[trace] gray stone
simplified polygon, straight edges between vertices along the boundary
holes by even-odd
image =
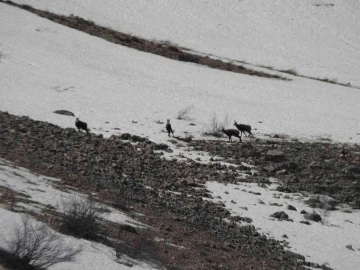
[[[304,213],[304,218],[308,220],[311,220],[316,222],[320,222],[322,219],[320,215],[316,213],[306,213],[305,215]]]
[[[297,211],[297,210],[294,206],[290,205],[288,205],[287,208],[288,210]]]
[[[55,111],[54,112],[54,113],[68,116],[75,116],[72,112],[65,110],[57,110]]]
[[[269,216],[282,220],[287,219],[288,219],[288,215],[283,211],[278,211],[280,212],[276,212],[273,214]]]

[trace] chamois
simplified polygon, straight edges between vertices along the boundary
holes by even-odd
[[[251,132],[251,127],[250,125],[240,124],[238,124],[235,120],[234,122],[234,126],[236,126],[236,127],[241,133],[242,134],[243,132],[246,137],[246,133],[244,132],[248,132],[248,136],[250,136],[250,134],[253,138],[254,136]]]
[[[80,121],[79,118],[76,118],[75,125],[78,129],[79,133],[81,129],[85,131],[86,131],[87,135],[90,136],[91,136],[89,132],[90,131],[88,127],[87,128],[87,123],[85,122]]]
[[[241,136],[239,136],[239,131],[235,129],[226,129],[222,128],[222,132],[226,134],[229,138],[229,142],[232,141],[231,137],[234,136],[239,138],[240,139],[240,143],[241,141],[242,143]]]
[[[167,119],[166,127],[167,133],[168,131],[168,135],[170,138],[170,134],[171,132],[174,137],[174,132],[170,123],[170,119]]]

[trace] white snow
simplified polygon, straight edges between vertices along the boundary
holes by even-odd
[[[56,210],[61,211],[62,204],[73,198],[80,199],[80,200],[85,199],[84,195],[70,190],[66,191],[60,190],[55,187],[60,180],[35,174],[26,169],[15,166],[10,162],[0,158],[0,186],[10,189],[19,193],[28,200],[26,204],[19,202],[15,204],[15,207],[20,207],[25,209],[39,212],[46,206],[51,206]],[[130,223],[134,226],[141,227],[139,226],[145,226],[125,214],[112,207],[101,204],[98,205],[107,210],[106,212],[102,213],[101,218],[117,223]]]
[[[114,270],[123,270],[130,269],[134,270],[151,269],[160,269],[142,261],[137,261],[127,257],[123,254],[122,258],[117,259],[115,250],[102,244],[82,239],[78,239],[65,235],[61,235],[64,243],[69,246],[74,247],[82,247],[82,251],[77,255],[74,262],[65,262],[54,265],[48,268],[50,270],[71,270],[86,269],[101,270],[105,269]],[[21,215],[4,209],[0,208],[0,247],[7,248],[4,239],[8,241],[13,237],[13,229],[18,226],[21,226]],[[132,264],[134,265],[131,267],[126,265],[123,263]],[[33,223],[38,221],[32,220]]]
[[[228,128],[232,127],[233,120],[252,125],[256,137],[266,137],[269,133],[285,134],[305,140],[328,138],[335,142],[360,143],[360,90],[284,74],[293,81],[280,81],[216,70],[189,63],[178,62],[120,46],[52,22],[20,9],[0,3],[0,110],[17,115],[26,115],[36,120],[47,121],[63,127],[74,127],[75,118],[52,113],[56,110],[69,110],[87,122],[92,132],[107,136],[124,132],[144,136],[157,143],[167,143],[175,152],[171,155],[166,154],[165,159],[180,155],[194,159],[200,157],[202,162],[208,162],[210,156],[169,143],[164,124],[155,123],[170,118],[177,136],[193,135],[195,139],[202,138],[215,112],[220,121],[228,116],[229,120]],[[277,69],[295,68],[299,74],[316,77],[338,78],[339,82],[360,86],[360,4],[358,0],[339,1],[308,0],[208,1],[137,1],[72,1],[16,0],[16,2],[63,14],[74,14],[121,31],[157,40],[166,40],[195,51],[225,59],[243,60],[255,65],[271,66]],[[211,182],[206,185],[215,195],[220,195],[228,208],[241,215],[251,217],[255,226],[271,237],[281,239],[287,233],[290,249],[307,256],[310,261],[325,263],[336,269],[356,269],[360,261],[358,240],[360,219],[358,210],[352,213],[332,212],[325,224],[314,223],[309,226],[299,223],[302,217],[298,212],[288,212],[293,222],[271,220],[269,215],[291,203],[298,209],[311,210],[292,194],[290,199],[272,198],[275,192],[252,186],[225,186]],[[54,205],[53,198],[62,193],[55,188],[56,180],[33,174],[23,169],[13,168],[2,159],[0,169],[0,184],[27,194],[40,203]],[[88,252],[84,255],[94,269],[115,268],[113,250],[87,242]],[[177,112],[191,105],[195,106],[190,115],[192,121],[176,120]],[[15,214],[0,209],[0,226]],[[108,216],[112,221],[123,222],[131,219],[113,211],[116,216]],[[261,192],[261,197],[241,190],[243,189]],[[272,202],[282,203],[283,207],[269,206]],[[35,204],[26,206],[36,210],[39,206]],[[354,251],[347,249],[345,245],[352,245]],[[258,199],[264,200],[265,205],[259,204]],[[66,266],[57,269],[72,269]]]
[[[15,166],[10,162],[0,158],[0,186],[10,189],[21,194],[20,196],[30,200],[25,203],[17,202],[12,207],[17,210],[38,211],[49,205],[58,210],[62,203],[75,196],[79,199],[85,199],[84,195],[71,191],[62,191],[56,188],[59,179],[52,178],[32,173],[26,169]],[[63,235],[64,242],[70,246],[82,246],[82,250],[77,256],[75,262],[66,262],[55,265],[49,268],[49,270],[95,269],[115,269],[119,270],[126,269],[159,269],[157,266],[144,262],[133,259],[123,254],[118,259],[114,249],[99,243],[90,241],[83,239],[77,239],[69,236]],[[3,209],[0,204],[0,247],[6,248],[5,239],[8,240],[13,236],[13,229],[16,224],[21,224],[21,219],[20,214]],[[124,224],[130,224],[136,227],[144,227],[144,225],[135,220],[123,213],[111,207],[100,204],[101,208],[107,208],[106,212],[102,213],[101,218],[115,223]],[[126,266],[130,264],[134,266]]]
[[[289,242],[289,249],[294,252],[304,255],[308,261],[325,264],[335,269],[344,270],[350,270],[357,269],[360,262],[360,211],[357,210],[352,213],[348,213],[340,211],[330,211],[325,214],[322,210],[308,207],[304,203],[305,198],[300,194],[285,194],[276,191],[276,184],[273,184],[266,188],[259,187],[257,184],[249,183],[229,184],[225,185],[217,182],[207,182],[206,186],[213,194],[214,199],[212,201],[225,203],[226,208],[228,208],[232,214],[250,218],[254,221],[251,224],[260,229],[259,232],[268,235],[268,237],[280,240],[285,240]],[[311,214],[314,211],[325,217],[324,222],[320,223],[310,221],[311,225],[299,223],[299,221],[306,221],[300,211],[304,210]],[[285,211],[293,221],[280,221],[269,216],[278,211]],[[295,207],[298,211],[293,211],[286,209],[289,204]],[[282,206],[272,206],[271,203],[276,203]],[[250,192],[258,192],[262,195],[256,195]],[[350,244],[354,250],[345,247]],[[288,238],[282,238],[285,233]],[[260,200],[265,204],[259,203]]]
[[[0,33],[2,37],[0,50],[3,55],[0,65],[1,78],[0,85],[1,100],[0,109],[18,115],[27,115],[37,120],[48,121],[64,127],[74,127],[74,118],[55,114],[52,112],[59,109],[70,110],[89,124],[92,131],[109,135],[119,133],[113,128],[121,128],[121,132],[126,132],[146,136],[156,142],[166,142],[168,138],[164,131],[164,124],[160,125],[154,121],[165,121],[170,118],[177,135],[184,136],[186,132],[199,138],[215,112],[220,121],[228,114],[231,128],[234,120],[252,125],[256,135],[277,133],[306,138],[328,137],[336,141],[351,142],[359,142],[360,116],[358,109],[360,98],[360,90],[301,78],[296,78],[289,82],[243,75],[216,70],[188,63],[182,63],[123,47],[57,24],[25,11],[0,3]],[[191,116],[196,126],[190,126],[188,121],[182,121],[174,119],[178,112],[191,104],[195,106]]]
[[[256,0],[222,0],[200,1],[189,0],[175,1],[152,0],[151,2],[140,0],[117,1],[89,0],[67,0],[59,1],[37,0],[15,0],[16,3],[28,4],[41,9],[67,15],[73,14],[88,19],[117,30],[150,39],[168,41],[196,51],[234,60],[245,61],[254,64],[274,67],[276,69],[288,69],[295,68],[298,73],[313,77],[328,78],[336,78],[341,82],[360,86],[359,68],[360,56],[360,2],[356,0],[334,0],[330,1],[322,0]]]

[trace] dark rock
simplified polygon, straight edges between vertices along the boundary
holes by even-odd
[[[241,221],[248,223],[251,223],[252,221],[252,219],[251,218],[243,217],[242,216]]]
[[[143,142],[147,140],[146,138],[136,135],[132,135],[131,138],[132,141],[137,142]]]
[[[273,133],[269,135],[271,136],[269,137],[274,138],[279,138],[281,137],[277,134]]]
[[[287,208],[288,210],[297,211],[297,210],[294,206],[290,205],[288,205]]]
[[[276,206],[280,207],[284,205],[277,203],[271,203],[268,205],[272,206]]]
[[[308,220],[311,220],[316,222],[320,222],[322,219],[320,215],[316,213],[306,213],[305,215],[304,213],[304,218]]]
[[[290,193],[292,191],[288,188],[283,186],[278,186],[276,189],[277,191],[282,192]]]
[[[260,194],[262,193],[258,192],[249,191],[249,193],[251,193],[255,195],[262,195]]]
[[[75,116],[72,112],[65,110],[57,110],[55,111],[54,112],[54,113],[68,116]]]
[[[138,234],[138,233],[136,229],[132,226],[128,224],[122,224],[120,225],[119,226],[119,230],[123,230],[131,233],[139,235]]]
[[[269,216],[272,217],[282,220],[284,220],[288,219],[288,215],[283,211],[278,211],[280,212],[276,212],[273,214]]]
[[[131,138],[131,134],[127,133],[124,133],[120,135],[120,138],[123,140],[129,140]]]
[[[311,225],[311,223],[307,221],[301,221],[299,222],[307,225]]]
[[[163,150],[168,149],[168,145],[163,143],[159,143],[161,144],[155,144],[154,149],[157,150]]]

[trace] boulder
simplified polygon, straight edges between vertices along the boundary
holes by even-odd
[[[320,215],[316,213],[306,213],[305,215],[304,213],[304,218],[308,220],[311,220],[316,222],[320,222],[322,219]]]
[[[57,110],[55,111],[54,112],[54,113],[68,116],[75,116],[72,112],[65,110]]]
[[[284,220],[288,219],[288,215],[283,211],[278,211],[280,212],[276,212],[273,214],[269,216],[282,220]]]
[[[290,205],[288,205],[287,208],[288,210],[297,211],[297,210],[294,206]]]

